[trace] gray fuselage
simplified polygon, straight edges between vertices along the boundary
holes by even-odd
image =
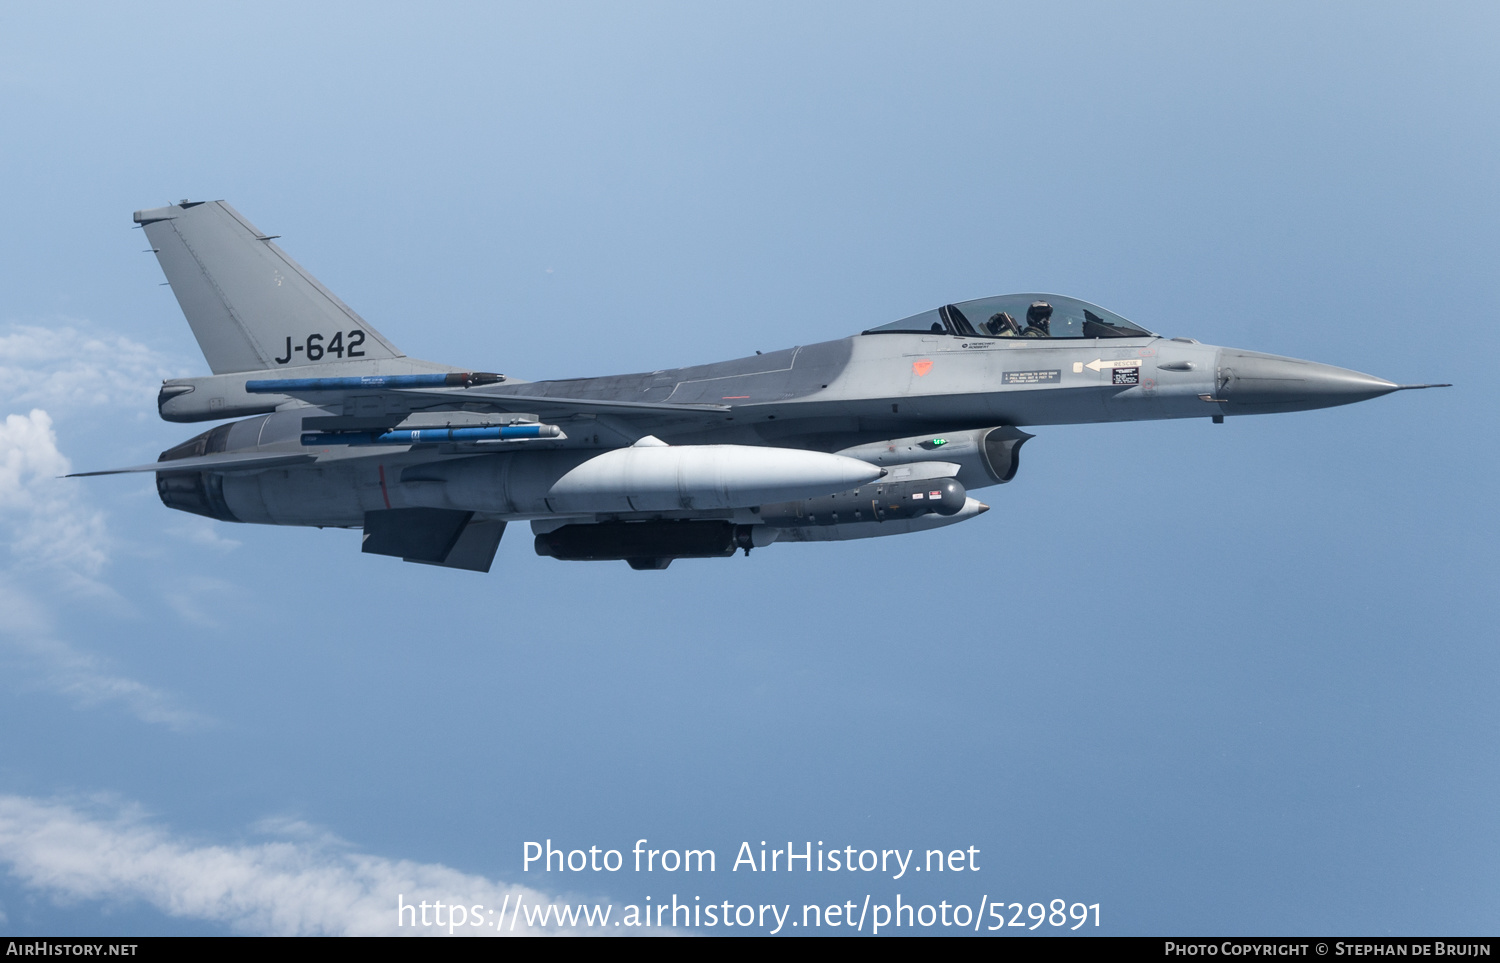
[[[524,411],[526,399],[560,398],[681,405],[727,405],[725,412],[663,411],[624,418],[607,414],[556,418],[567,438],[533,442],[511,453],[479,454],[442,446],[328,447],[310,464],[226,474],[211,482],[221,494],[214,516],[252,523],[358,527],[366,512],[395,508],[434,507],[484,512],[502,519],[543,518],[546,506],[455,502],[449,486],[422,475],[419,466],[465,459],[523,459],[555,477],[603,450],[629,445],[646,433],[673,445],[740,445],[838,452],[888,439],[977,429],[1216,416],[1301,410],[1350,403],[1397,389],[1391,382],[1332,366],[1158,337],[1079,339],[967,338],[951,334],[875,333],[700,366],[628,375],[541,382],[507,382],[484,391]],[[302,444],[303,419],[325,415],[318,407],[290,401],[272,413],[220,427],[220,451],[309,452]],[[970,490],[998,482],[972,469],[957,476]],[[426,416],[444,422],[444,412],[462,413],[462,397]],[[651,517],[697,517],[704,512],[651,512]]]

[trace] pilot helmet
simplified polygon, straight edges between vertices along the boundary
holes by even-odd
[[[1048,326],[1053,310],[1052,306],[1046,302],[1038,300],[1032,303],[1027,311],[1027,325],[1042,327]]]

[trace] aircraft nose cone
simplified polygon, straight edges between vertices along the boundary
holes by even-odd
[[[1217,397],[1223,399],[1228,412],[1274,412],[1304,410],[1348,404],[1380,396],[1399,389],[1399,385],[1375,376],[1351,370],[1309,361],[1224,348],[1219,355]]]

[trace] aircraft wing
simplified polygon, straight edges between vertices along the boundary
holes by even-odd
[[[466,410],[534,414],[557,419],[582,414],[646,417],[696,415],[726,415],[733,410],[729,405],[693,403],[686,404],[564,397],[500,390],[489,384],[502,376],[461,372],[296,379],[250,379],[244,384],[247,394],[271,394],[300,399],[325,409],[343,408],[346,418],[377,411],[387,416],[452,406]]]
[[[305,463],[315,460],[316,454],[277,452],[222,452],[108,470],[72,473],[63,477],[88,477],[123,473],[193,471],[238,472],[256,471]]]
[[[680,404],[568,398],[510,393],[490,393],[471,390],[443,390],[399,389],[399,395],[467,406],[482,406],[500,412],[520,412],[557,417],[573,414],[649,415],[728,414],[733,410],[729,405],[707,404]]]

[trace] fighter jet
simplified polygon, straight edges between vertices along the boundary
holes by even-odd
[[[564,560],[623,560],[637,570],[665,569],[674,559],[724,557],[781,542],[837,541],[925,531],[977,518],[989,508],[969,492],[1011,481],[1032,426],[1278,413],[1343,405],[1414,387],[1319,363],[1159,336],[1095,304],[1054,294],[1022,293],[948,304],[844,338],[700,366],[612,376],[538,382],[408,358],[226,202],[186,202],[135,212],[213,374],[164,381],[157,400],[161,418],[173,422],[227,421],[162,453],[156,463],[82,475],[153,471],[165,506],[228,522],[363,529],[363,552],[469,571],[488,571],[508,522],[530,521],[536,554]]]

